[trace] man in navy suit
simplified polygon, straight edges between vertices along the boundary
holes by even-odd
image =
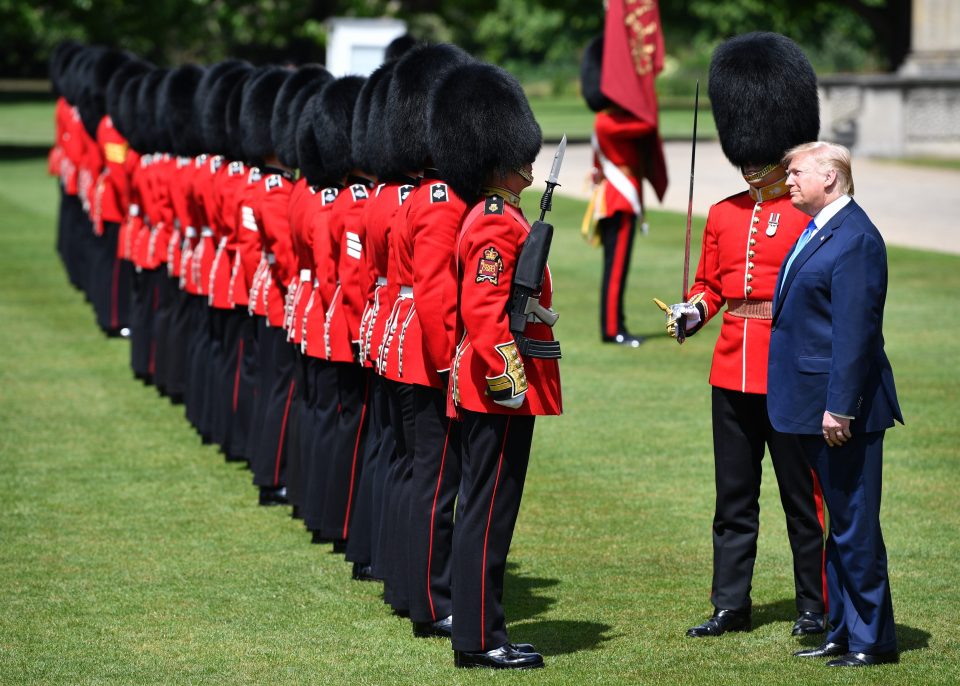
[[[898,661],[898,656],[886,556],[879,520],[884,430],[903,420],[897,399],[891,367],[883,350],[882,323],[887,284],[887,262],[884,241],[861,207],[854,202],[849,150],[841,146],[817,141],[788,150],[785,159],[792,204],[813,218],[782,265],[774,295],[768,378],[767,412],[776,431],[799,435],[806,458],[818,475],[830,515],[827,562],[830,632],[822,646],[794,654],[800,657],[834,657],[827,666],[864,666]]]

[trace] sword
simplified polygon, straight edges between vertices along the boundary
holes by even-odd
[[[548,178],[546,182],[547,187],[541,199],[540,205],[541,213],[539,221],[543,222],[547,212],[552,209],[552,199],[554,190],[556,186],[560,185],[558,179],[564,156],[567,143],[567,136],[564,134],[556,152],[554,158]]]
[[[688,207],[686,222],[682,288],[681,293],[681,302],[686,302],[689,278],[689,268],[691,244],[693,202],[696,146],[697,140],[698,105],[699,101],[699,78],[696,83],[693,128],[691,146],[691,164]],[[677,342],[681,344],[685,341],[685,316],[680,316],[677,325]]]

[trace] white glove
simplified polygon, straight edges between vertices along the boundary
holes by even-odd
[[[501,400],[495,400],[496,403],[510,409],[519,409],[524,402],[526,390],[513,398]]]
[[[694,305],[688,302],[674,304],[670,306],[671,311],[669,319],[675,322],[679,320],[683,316],[685,316],[686,331],[689,331],[697,326],[701,320],[700,310]]]

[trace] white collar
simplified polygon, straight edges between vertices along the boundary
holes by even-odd
[[[839,211],[849,203],[853,199],[848,195],[844,194],[828,204],[819,211],[813,218],[816,228],[815,233],[825,226]]]

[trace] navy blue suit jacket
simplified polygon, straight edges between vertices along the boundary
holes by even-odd
[[[782,264],[774,297],[769,357],[767,402],[770,420],[777,431],[799,434],[821,434],[824,410],[855,418],[850,427],[854,434],[884,430],[903,420],[896,393],[892,370],[883,348],[882,324],[887,285],[887,261],[884,240],[861,207],[851,200],[803,247],[785,278]]]

